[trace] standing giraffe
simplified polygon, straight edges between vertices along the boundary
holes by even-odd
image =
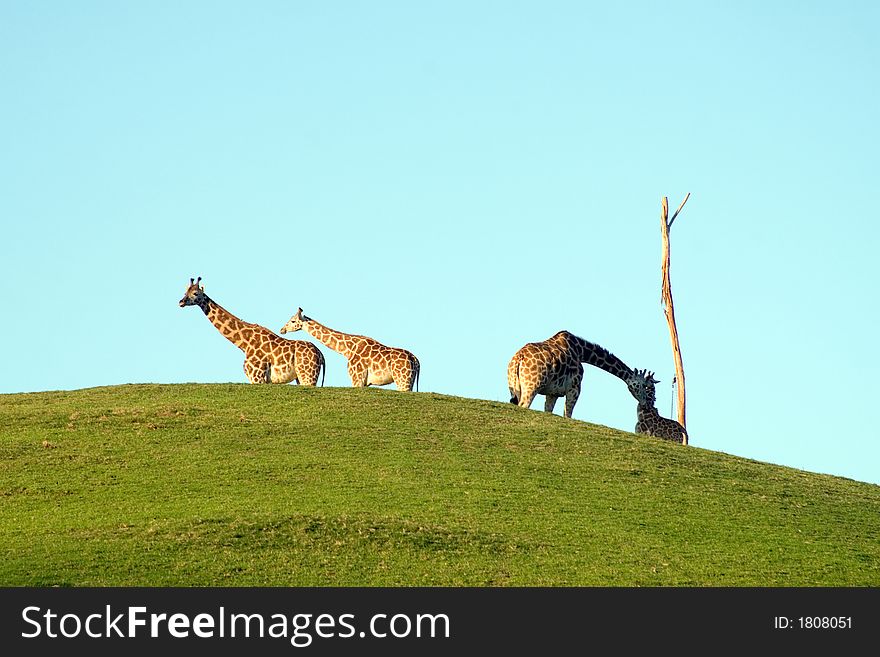
[[[183,298],[179,302],[179,307],[198,306],[221,334],[245,353],[244,370],[250,383],[287,383],[295,381],[302,385],[315,386],[324,365],[324,356],[312,342],[282,339],[268,329],[257,324],[245,322],[226,310],[207,296],[200,284],[201,276],[195,282],[192,278]]]
[[[394,382],[399,390],[412,391],[415,384],[417,391],[420,366],[418,359],[410,352],[404,349],[386,346],[369,337],[347,334],[329,328],[304,315],[300,307],[297,312],[280,330],[281,334],[298,331],[303,329],[313,337],[340,354],[348,360],[348,372],[354,387],[363,387],[371,385],[380,386]]]
[[[558,398],[565,395],[565,416],[570,417],[580,394],[584,363],[597,367],[621,379],[629,385],[635,373],[623,361],[602,347],[565,331],[561,331],[543,342],[528,343],[517,351],[509,363],[507,374],[512,403],[528,409],[537,393],[545,395],[545,411],[552,413]]]
[[[637,414],[637,421],[635,432],[677,442],[683,444],[688,435],[686,430],[678,421],[661,416],[655,407],[656,397],[655,384],[659,382],[653,378],[655,373],[645,370],[635,370],[635,376],[628,386],[631,393],[638,401]]]

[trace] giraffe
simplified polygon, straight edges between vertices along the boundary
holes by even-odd
[[[412,391],[414,384],[417,391],[420,366],[418,359],[410,352],[404,349],[386,346],[369,337],[347,334],[331,329],[304,315],[300,307],[296,313],[280,330],[281,334],[298,331],[302,329],[331,349],[339,353],[348,360],[348,371],[353,387],[363,387],[371,385],[381,386],[394,382],[398,390]]]
[[[645,370],[635,370],[633,379],[628,385],[629,390],[638,401],[636,433],[649,435],[683,444],[688,435],[686,430],[678,421],[661,416],[655,407],[656,397],[655,384],[659,382],[653,378],[655,373]]]
[[[221,334],[245,353],[244,371],[250,383],[287,383],[294,381],[302,385],[315,386],[325,363],[323,353],[313,344],[306,341],[283,339],[261,325],[245,322],[226,310],[207,296],[199,278],[195,282],[192,278],[184,296],[179,302],[179,307],[198,306]]]
[[[570,417],[580,394],[583,371],[582,363],[595,366],[621,379],[629,385],[635,373],[623,361],[602,347],[564,330],[542,342],[528,343],[516,352],[508,366],[508,384],[511,395],[510,402],[528,409],[537,393],[545,395],[545,411],[552,413],[559,396],[565,396],[565,417]]]

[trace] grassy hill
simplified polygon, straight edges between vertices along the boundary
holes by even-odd
[[[0,395],[0,585],[880,585],[880,487],[746,460],[498,403],[425,393],[403,394],[391,390],[234,385],[133,385],[66,392]]]

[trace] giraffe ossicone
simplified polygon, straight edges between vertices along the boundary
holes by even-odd
[[[552,412],[559,397],[565,396],[565,416],[570,418],[580,394],[583,375],[582,363],[594,366],[619,378],[629,385],[635,373],[622,360],[601,346],[563,330],[541,342],[528,343],[518,350],[508,364],[507,377],[512,403],[528,409],[537,394],[545,395],[545,412]]]
[[[241,320],[208,297],[200,283],[201,277],[190,279],[190,284],[179,302],[179,307],[198,306],[221,334],[245,353],[244,369],[247,379],[252,383],[270,383],[285,384],[293,381],[306,386],[316,386],[320,375],[323,386],[324,356],[317,346],[307,341],[283,339],[263,326]]]
[[[405,349],[387,346],[370,337],[348,334],[330,328],[304,315],[300,307],[291,318],[280,330],[281,334],[304,330],[316,339],[331,349],[341,354],[348,362],[348,372],[353,386],[359,387],[387,385],[394,382],[398,390],[408,391],[417,390],[420,370],[420,363],[413,353]]]
[[[676,420],[667,418],[660,415],[655,406],[656,402],[656,384],[660,382],[654,378],[654,373],[644,369],[634,371],[635,375],[628,386],[629,390],[638,403],[637,410],[637,422],[635,428],[636,433],[648,435],[683,444],[688,436],[686,429]]]

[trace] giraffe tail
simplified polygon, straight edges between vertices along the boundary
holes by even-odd
[[[321,382],[321,387],[325,386],[324,385],[324,381],[326,373],[326,363],[324,358],[323,353],[319,352],[321,360],[320,363],[322,375]]]
[[[418,386],[420,370],[420,364],[417,358],[413,356],[415,367],[415,389],[418,393]]]
[[[518,352],[515,356],[515,366],[513,363],[509,369],[509,375],[508,377],[509,389],[511,393],[510,403],[517,405],[519,404],[519,397],[516,391],[520,391],[520,379],[519,370],[522,359],[521,355]]]

